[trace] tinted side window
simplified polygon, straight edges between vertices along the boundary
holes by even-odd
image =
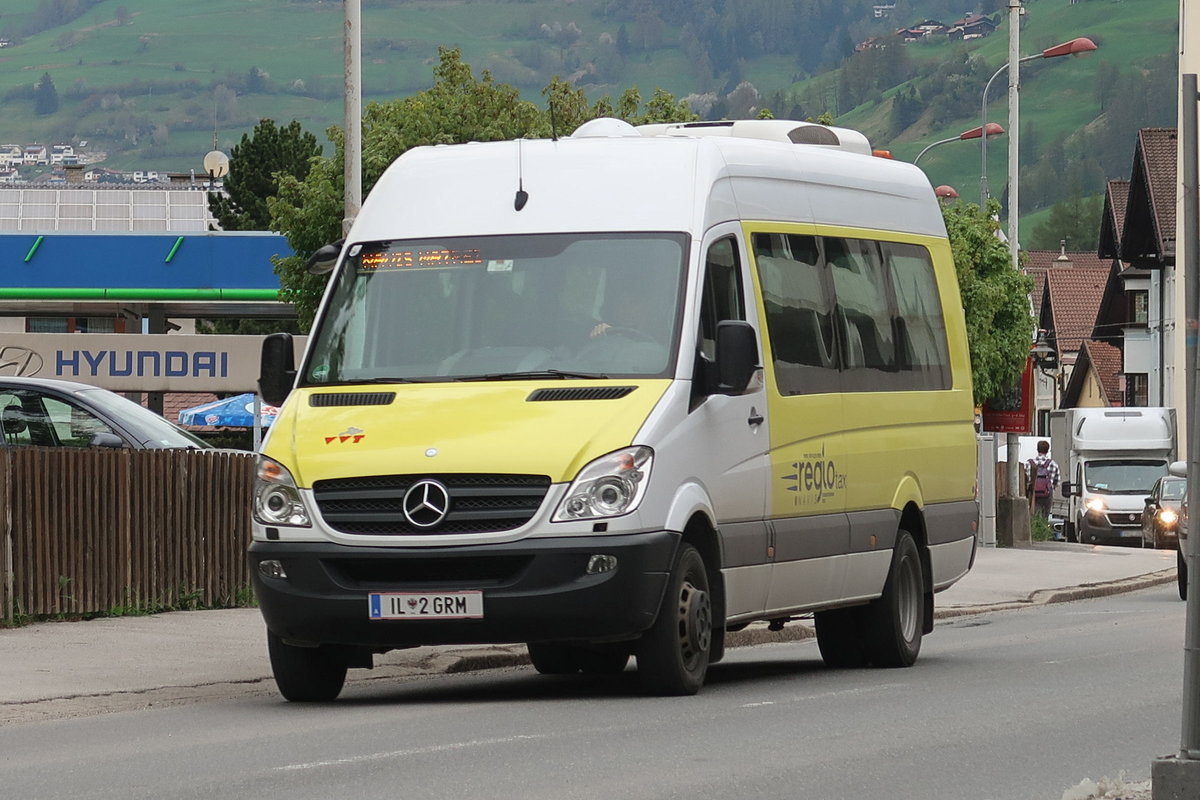
[[[824,237],[823,244],[837,300],[837,311],[842,341],[842,361],[846,374],[845,389],[856,391],[893,388],[892,380],[880,385],[878,373],[894,373],[897,368],[895,340],[888,282],[877,243],[867,240]]]
[[[745,320],[741,277],[736,244],[731,237],[714,242],[709,248],[705,262],[704,287],[700,312],[700,354],[708,362],[715,360],[715,344],[717,323],[724,320]]]
[[[755,233],[752,240],[755,262],[761,287],[773,362],[772,366],[780,395],[793,395],[836,391],[839,387],[838,365],[833,303],[826,271],[821,262],[816,237],[796,234]]]
[[[947,389],[950,385],[948,350],[944,320],[931,259],[927,249],[914,245],[884,242],[882,248],[894,289],[898,318],[897,329],[900,346],[900,368],[908,374],[907,387],[915,389]]]

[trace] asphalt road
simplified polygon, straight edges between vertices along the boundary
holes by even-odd
[[[563,800],[570,798],[734,798],[1055,800],[1082,779],[1125,774],[1130,781],[1148,778],[1152,758],[1177,750],[1179,739],[1184,607],[1170,584],[1130,594],[973,617],[940,624],[911,670],[825,670],[813,641],[739,648],[713,669],[705,689],[695,698],[650,698],[639,694],[632,672],[606,680],[543,677],[526,668],[355,684],[332,706],[289,705],[267,690],[167,707],[0,727],[0,796],[16,798],[395,798]]]

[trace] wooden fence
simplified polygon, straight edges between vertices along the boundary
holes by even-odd
[[[253,454],[221,451],[136,451],[103,449],[23,448],[0,451],[0,502],[5,510],[0,538],[0,567],[3,571],[0,618],[11,623],[16,616],[73,615],[136,608],[174,607],[183,604],[230,605],[248,594],[249,581],[245,553],[250,537],[249,522],[254,464]]]

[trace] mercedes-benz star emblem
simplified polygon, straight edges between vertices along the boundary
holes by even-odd
[[[406,519],[413,525],[420,528],[431,528],[441,523],[448,513],[450,502],[449,493],[446,487],[436,480],[427,479],[419,481],[409,488],[403,499],[403,512]]]

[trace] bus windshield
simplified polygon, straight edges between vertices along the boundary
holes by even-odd
[[[677,349],[687,238],[686,234],[622,234],[521,235],[364,243],[352,245],[334,279],[338,282],[313,333],[314,343],[300,383],[307,385],[379,382],[669,376]]]

